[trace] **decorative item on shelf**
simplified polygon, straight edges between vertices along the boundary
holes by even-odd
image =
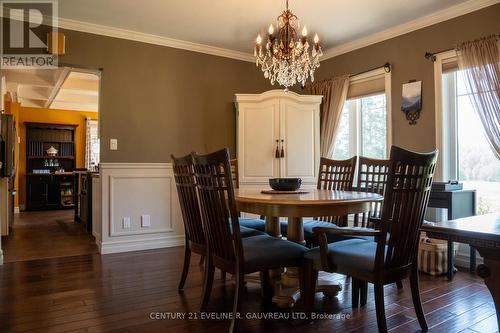
[[[407,83],[403,84],[402,91],[402,102],[401,109],[405,114],[408,121],[410,125],[415,125],[420,116],[420,114],[422,103],[422,99],[421,95],[422,89],[422,81],[411,80]]]
[[[55,147],[51,146],[50,148],[46,150],[47,155],[50,156],[57,156],[58,152],[58,151]]]
[[[314,81],[314,70],[320,66],[319,58],[323,55],[318,35],[314,34],[312,50],[308,51],[310,46],[307,36],[307,28],[303,26],[300,37],[297,32],[300,28],[300,24],[297,16],[292,13],[288,6],[288,0],[286,0],[286,8],[283,12],[277,19],[277,29],[276,34],[273,24],[269,25],[267,41],[264,49],[261,34],[257,36],[254,52],[257,68],[260,64],[264,77],[270,79],[272,85],[276,82],[281,86],[285,87],[285,91],[294,84],[299,83],[304,86],[308,78]]]

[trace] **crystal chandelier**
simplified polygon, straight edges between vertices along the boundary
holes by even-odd
[[[311,51],[309,51],[310,46],[307,36],[307,29],[304,25],[300,38],[297,33],[300,28],[300,24],[298,18],[288,9],[288,0],[286,0],[286,8],[283,12],[277,19],[277,34],[272,23],[269,27],[267,41],[264,49],[260,33],[256,40],[254,55],[256,59],[256,67],[260,65],[265,77],[270,79],[272,85],[276,82],[287,90],[297,82],[304,86],[309,76],[314,82],[314,70],[320,66],[319,58],[322,56],[322,51],[319,41],[319,36],[315,34]]]

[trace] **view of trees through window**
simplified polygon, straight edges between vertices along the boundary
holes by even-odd
[[[384,94],[361,98],[361,108],[360,112],[361,120],[361,148],[360,146],[362,156],[381,159],[386,158],[387,147],[386,146],[387,142],[386,113],[386,101],[385,94]]]
[[[450,75],[455,75],[456,89],[457,134],[458,138],[458,174],[459,180],[463,182],[465,188],[477,189],[477,214],[483,214],[494,212],[500,212],[500,162],[494,155],[487,141],[480,121],[474,110],[466,90],[464,82],[460,73],[454,73]]]
[[[387,122],[386,101],[385,94],[379,94],[350,100],[345,103],[341,116],[339,127],[336,138],[333,159],[346,159],[355,155],[381,159],[386,158],[387,144]]]

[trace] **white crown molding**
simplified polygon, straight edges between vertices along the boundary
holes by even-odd
[[[256,61],[252,54],[218,47],[171,38],[114,27],[85,22],[59,17],[57,21],[58,28],[77,31],[99,35],[123,39],[163,46],[223,57],[250,62]],[[25,17],[19,16],[14,16],[13,19],[23,21]]]
[[[107,26],[84,22],[63,18],[59,18],[59,27],[63,29],[73,30],[100,35],[130,40],[180,49],[201,53],[229,58],[249,62],[254,62],[255,60],[252,54],[218,47],[171,38],[129,30]]]
[[[186,50],[201,53],[244,61],[251,62],[255,61],[254,56],[250,53],[238,51],[197,43],[145,33],[75,20],[59,17],[58,22],[59,28],[123,39]],[[322,61],[374,44],[417,30],[460,16],[500,3],[500,0],[469,0],[408,22],[334,47],[324,51]],[[24,18],[17,18],[16,19],[21,20]]]
[[[374,44],[414,31],[457,17],[500,3],[500,0],[470,0],[444,9],[397,26],[392,27],[383,31],[346,43],[336,46],[325,51],[321,61],[343,54]]]

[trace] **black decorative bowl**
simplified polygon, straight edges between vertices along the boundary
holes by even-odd
[[[302,179],[298,178],[272,178],[270,179],[269,180],[269,184],[272,189],[276,191],[294,191],[298,190],[301,186]]]

